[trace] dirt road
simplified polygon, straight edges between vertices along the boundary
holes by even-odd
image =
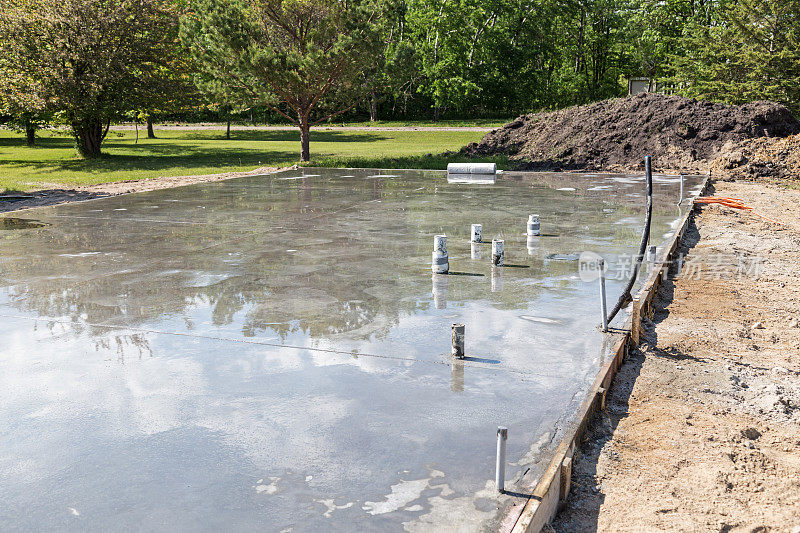
[[[741,198],[767,216],[786,223],[782,226],[763,221],[749,213],[713,206],[705,207],[687,234],[684,265],[677,277],[661,286],[656,314],[645,325],[645,340],[616,376],[605,413],[595,421],[587,441],[575,456],[572,490],[566,507],[551,526],[554,531],[710,531],[721,532],[800,531],[800,285],[797,280],[800,263],[800,192],[758,182],[716,183],[715,195]]]

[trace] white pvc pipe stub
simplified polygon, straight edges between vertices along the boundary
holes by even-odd
[[[656,245],[649,245],[647,248],[646,256],[646,260],[651,263],[655,263],[657,256],[657,249]]]
[[[451,346],[451,354],[454,358],[461,359],[465,358],[465,325],[456,323],[452,325]]]
[[[432,259],[431,268],[434,273],[445,274],[449,272],[449,256],[447,252],[446,241],[446,235],[436,235],[434,238],[434,250],[432,253]]]
[[[471,227],[471,239],[470,239],[472,243],[482,243],[482,224],[472,224]]]
[[[497,170],[497,165],[494,163],[449,163],[447,169],[448,174],[496,174]]]
[[[492,242],[492,264],[496,266],[504,266],[504,240],[494,239]]]
[[[530,214],[527,224],[527,236],[540,236],[540,224],[539,215]]]

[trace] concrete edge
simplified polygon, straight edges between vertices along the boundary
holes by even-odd
[[[692,198],[691,204],[675,232],[661,252],[659,258],[644,285],[634,298],[633,312],[621,329],[614,332],[619,337],[612,349],[612,357],[602,365],[579,409],[575,420],[562,438],[548,467],[511,528],[511,533],[538,533],[554,518],[569,494],[572,469],[572,455],[581,442],[589,425],[596,413],[605,409],[606,394],[618,370],[627,356],[629,348],[634,348],[638,345],[641,316],[647,314],[670,265],[694,213],[695,202]],[[704,196],[709,184],[709,178],[705,177],[699,195]]]

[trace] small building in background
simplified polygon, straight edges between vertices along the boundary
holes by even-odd
[[[628,96],[646,92],[653,92],[655,88],[652,78],[641,77],[643,78],[629,78],[628,83]]]

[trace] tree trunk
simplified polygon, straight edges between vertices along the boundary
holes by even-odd
[[[26,119],[25,123],[26,141],[28,146],[31,147],[35,145],[35,136],[36,128],[34,124],[28,119]]]
[[[152,118],[148,114],[147,121],[147,138],[150,139],[155,139],[156,137],[155,132],[154,134],[153,122]]]
[[[301,161],[306,162],[310,161],[310,126],[307,116],[300,115],[299,120],[301,147]]]
[[[434,115],[433,120],[435,123],[439,122],[440,116],[440,107],[437,105],[435,105],[434,108]]]
[[[80,156],[87,159],[101,156],[101,147],[103,135],[103,123],[98,119],[92,119],[81,122],[74,122],[72,125],[73,134],[75,138],[77,151]]]
[[[226,136],[226,140],[230,140],[231,122],[230,115],[229,113],[227,119]]]
[[[369,107],[370,113],[370,122],[376,122],[378,119],[378,101],[376,93],[372,92],[371,94]]]

